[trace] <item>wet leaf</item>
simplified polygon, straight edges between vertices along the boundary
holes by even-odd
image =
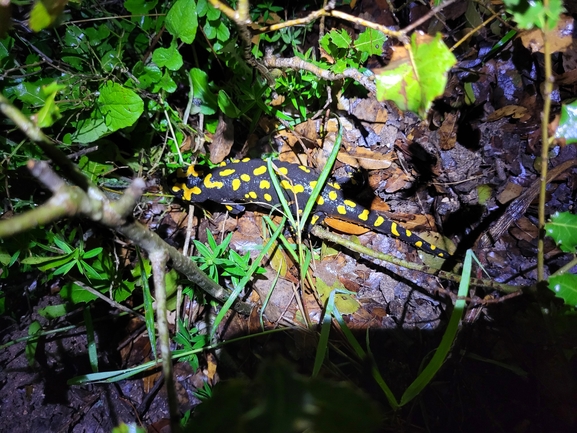
[[[551,221],[545,225],[546,234],[552,238],[563,252],[575,252],[577,245],[577,216],[568,212],[561,213],[557,212],[551,217]]]
[[[555,138],[564,138],[568,144],[572,144],[577,143],[577,101],[570,104],[566,104],[562,105],[561,112],[560,122],[555,134]]]

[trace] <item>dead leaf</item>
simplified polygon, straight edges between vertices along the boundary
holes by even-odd
[[[490,114],[487,118],[487,122],[492,122],[500,119],[504,117],[511,117],[515,119],[519,119],[526,115],[528,111],[527,107],[516,105],[508,105],[497,110]]]
[[[219,116],[219,122],[211,144],[209,146],[210,159],[213,164],[218,164],[224,160],[229,154],[233,144],[234,144],[234,127],[232,119],[229,118],[221,113]]]
[[[450,150],[454,148],[457,140],[457,135],[456,124],[459,118],[459,114],[457,113],[447,113],[439,129],[440,146],[442,150]]]
[[[523,192],[524,188],[516,183],[508,182],[504,189],[498,194],[497,199],[499,203],[504,204],[509,202],[513,200],[519,196]]]
[[[562,15],[555,29],[547,34],[551,52],[563,52],[573,43],[574,19],[570,16],[566,15]],[[541,29],[536,28],[534,29],[522,32],[519,37],[520,37],[523,45],[533,53],[538,52],[543,53],[543,38]]]

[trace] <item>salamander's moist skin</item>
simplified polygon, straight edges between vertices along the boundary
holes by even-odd
[[[232,203],[245,202],[255,203],[259,205],[272,207],[280,204],[278,195],[271,181],[266,162],[261,160],[247,158],[242,160],[234,160],[212,169],[189,166],[186,170],[179,169],[169,177],[168,182],[171,193],[185,202],[200,203],[208,200],[227,205],[228,210],[233,210]],[[339,185],[328,182],[317,199],[311,220],[311,224],[319,223],[324,217],[331,217],[363,226],[380,233],[396,237],[426,252],[442,258],[450,257],[449,253],[427,242],[398,224],[379,214],[371,211],[344,197]],[[302,212],[317,182],[318,174],[309,167],[275,161],[281,186],[284,190],[286,199],[289,203],[293,212]]]

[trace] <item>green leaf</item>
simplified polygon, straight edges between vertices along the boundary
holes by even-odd
[[[60,304],[56,305],[50,305],[39,310],[38,314],[45,318],[50,320],[58,318],[68,314],[69,310],[66,304]]]
[[[126,10],[135,15],[142,15],[147,14],[157,6],[158,0],[154,0],[148,1],[144,0],[127,0],[123,3]]]
[[[55,104],[55,98],[58,92],[66,88],[66,86],[60,85],[55,82],[42,87],[42,92],[46,97],[43,107],[40,110],[33,118],[35,119],[37,125],[41,128],[49,127],[53,125],[56,121],[62,117],[57,104]]]
[[[218,105],[221,111],[227,116],[231,118],[239,118],[241,111],[238,109],[224,90],[220,90],[218,94]]]
[[[166,70],[160,81],[154,85],[153,89],[153,93],[158,93],[161,89],[169,93],[174,93],[177,89],[177,85],[170,75]]]
[[[377,30],[368,28],[358,36],[353,45],[360,51],[367,54],[372,55],[382,55],[383,49],[383,45],[387,38],[384,33]]]
[[[74,132],[71,140],[84,144],[90,143],[95,141],[109,133],[109,129],[106,125],[105,120],[99,113],[98,109],[96,109],[91,112],[89,117],[72,123],[76,128],[75,132]]]
[[[346,315],[355,313],[359,309],[360,305],[358,301],[350,294],[339,293],[334,295],[334,305],[342,315]],[[316,282],[316,288],[319,298],[324,305],[333,291],[336,290],[340,291],[344,289],[344,286],[337,280],[330,288],[324,281],[317,277]]]
[[[562,104],[560,120],[559,125],[555,133],[555,138],[564,138],[568,144],[573,144],[577,143],[577,100],[569,104]]]
[[[29,28],[35,32],[38,32],[54,24],[64,9],[68,2],[68,0],[37,0],[30,13]]]
[[[142,114],[144,110],[144,104],[142,99],[133,91],[111,81],[107,81],[104,85],[100,87],[100,94],[98,98],[98,103],[101,111],[105,118],[105,122],[110,132],[127,127],[132,126]]]
[[[562,275],[550,277],[548,282],[550,290],[554,292],[555,296],[563,300],[565,304],[573,307],[577,307],[577,275],[567,273]]]
[[[114,164],[105,164],[95,161],[91,161],[87,155],[83,155],[80,160],[78,164],[79,168],[87,175],[90,177],[91,181],[97,181],[99,177],[114,170]]]
[[[512,14],[519,27],[523,29],[531,29],[534,27],[551,30],[557,25],[561,13],[565,10],[561,0],[549,0],[549,5],[546,9],[543,0],[503,0],[507,11]]]
[[[154,51],[152,55],[152,59],[154,63],[160,67],[165,67],[170,70],[176,71],[182,67],[183,63],[182,57],[178,51],[174,39],[169,48],[159,48]]]
[[[570,252],[574,253],[576,251],[577,243],[577,216],[568,212],[561,213],[557,212],[551,217],[551,221],[545,224],[546,234],[552,238],[563,252]]]
[[[62,298],[69,302],[73,304],[77,304],[83,302],[89,302],[95,300],[97,297],[83,288],[78,285],[74,283],[66,283],[59,293]]]
[[[396,58],[376,77],[377,99],[381,100],[390,100],[396,103],[401,110],[409,110],[418,114],[424,119],[434,99],[443,94],[446,84],[448,71],[456,62],[456,58],[443,42],[440,33],[433,38],[420,34],[414,33],[411,39],[411,48],[412,56],[400,51]]]
[[[35,355],[38,344],[38,338],[32,338],[27,341],[25,350],[25,354],[29,365],[32,366],[35,361]],[[29,325],[28,335],[31,336],[39,334],[41,330],[41,326],[38,321],[34,321]]]
[[[185,43],[190,44],[194,41],[197,30],[198,24],[196,9],[196,4],[194,0],[177,0],[168,13],[166,19],[166,28],[172,35],[179,38]]]
[[[194,103],[191,114],[201,113],[207,115],[214,114],[218,105],[217,103],[217,99],[214,94],[210,89],[208,83],[208,75],[203,71],[197,68],[192,68],[190,71],[190,75],[192,80]]]
[[[100,254],[103,250],[103,248],[102,247],[98,247],[96,248],[95,248],[86,252],[82,255],[83,259],[87,259],[92,258]]]

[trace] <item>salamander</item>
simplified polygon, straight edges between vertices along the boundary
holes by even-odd
[[[226,205],[229,210],[243,210],[242,206],[231,207],[231,203],[255,203],[262,206],[271,206],[279,205],[279,198],[269,176],[266,162],[261,160],[246,158],[241,160],[234,160],[212,169],[192,165],[185,169],[179,169],[168,177],[168,182],[171,193],[184,202],[200,203],[208,200]],[[328,182],[317,199],[310,223],[317,224],[326,216],[360,225],[380,233],[396,237],[426,252],[442,258],[450,257],[449,253],[424,240],[409,230],[381,215],[363,207],[351,200],[345,198],[338,184]],[[318,176],[317,172],[306,166],[275,161],[275,165],[278,169],[280,183],[286,194],[287,201],[291,204],[293,212],[303,210],[317,182]]]

